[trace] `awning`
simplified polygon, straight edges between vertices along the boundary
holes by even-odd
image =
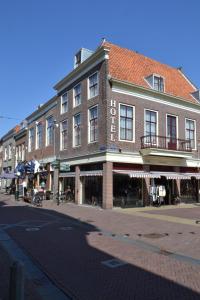
[[[94,170],[90,171],[81,171],[80,173],[80,177],[84,177],[84,176],[88,177],[89,176],[101,176],[103,175],[103,171],[101,170]],[[75,177],[75,172],[62,172],[64,173],[60,173],[59,176],[60,177]]]
[[[124,170],[113,170],[113,172],[118,174],[127,175],[132,178],[160,178],[160,175],[155,173],[155,174],[150,172],[140,171]]]
[[[191,176],[187,175],[186,173],[170,172],[151,172],[152,174],[159,175],[161,178],[161,176],[166,177],[166,179],[170,180],[171,179],[180,179],[184,180],[187,179],[191,179]]]
[[[184,173],[184,175],[186,175],[190,177],[191,179],[191,177],[195,177],[196,179],[200,179],[200,173]]]
[[[13,173],[2,173],[0,176],[0,178],[5,179],[13,179],[18,177]]]
[[[81,171],[80,174],[81,177],[86,176],[86,177],[89,176],[102,176],[103,175],[103,171],[101,170],[93,170],[91,171]]]
[[[59,177],[67,178],[68,177],[75,177],[75,172],[66,172],[64,173],[65,172],[61,173],[60,172]]]

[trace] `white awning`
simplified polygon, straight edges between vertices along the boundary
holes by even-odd
[[[61,173],[60,172],[59,177],[67,178],[65,177],[75,177],[75,172],[67,172],[63,173]]]
[[[191,179],[191,176],[189,176],[185,173],[171,172],[151,172],[151,173],[159,175],[160,177],[162,176],[167,178],[165,179],[183,179],[181,180],[187,179]]]
[[[103,171],[101,170],[93,170],[91,171],[81,171],[80,174],[81,177],[86,176],[102,176],[103,175]]]
[[[191,177],[195,177],[196,179],[200,179],[200,173],[184,173],[184,175],[189,176],[191,179]]]
[[[154,174],[150,172],[141,171],[125,170],[113,170],[113,172],[118,174],[127,175],[132,178],[160,178],[160,175],[158,174]]]

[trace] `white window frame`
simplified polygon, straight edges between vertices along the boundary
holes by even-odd
[[[35,142],[35,147],[36,145],[35,149],[41,149],[42,148],[42,144],[41,147],[39,147],[38,142],[38,126],[41,125],[42,127],[42,122],[38,122],[38,124],[36,126],[36,131],[35,129],[36,133]],[[41,138],[42,136],[42,131],[41,133]]]
[[[164,93],[165,91],[165,78],[162,76],[158,74],[153,74],[153,89],[158,92]],[[160,78],[164,79],[163,80],[163,91],[162,91],[155,89],[154,85],[155,81],[155,77]]]
[[[152,145],[158,146],[158,141],[159,143],[158,139],[159,131],[159,122],[158,115],[158,111],[153,110],[151,109],[145,108],[144,111],[144,137],[146,134],[146,121],[145,117],[146,115],[146,111],[148,111],[155,112],[156,114],[156,136],[157,134],[156,144],[154,144]],[[146,143],[144,140],[144,144],[147,144],[149,143]]]
[[[73,106],[74,108],[80,106],[82,102],[82,86],[81,82],[77,84],[73,87]],[[75,88],[80,85],[80,103],[77,105],[75,105]]]
[[[60,101],[61,104],[60,109],[60,113],[63,114],[68,112],[68,97],[68,92],[66,92],[62,95],[61,96],[61,103]],[[66,103],[67,103],[66,107],[67,105],[67,107],[66,111],[63,111],[63,103]],[[66,102],[63,102],[63,98],[66,94],[67,96],[67,100],[64,101]]]
[[[87,79],[87,90],[88,100],[92,99],[93,98],[98,96],[99,94],[99,73],[100,72],[96,71],[94,73],[90,75]],[[97,95],[91,97],[90,94],[90,77],[92,77],[94,75],[97,74]]]
[[[73,115],[73,123],[72,121],[73,129],[72,127],[73,131],[72,129],[73,135],[73,148],[76,148],[81,146],[82,142],[82,138],[81,134],[82,136],[82,131],[80,131],[80,139],[81,141],[79,145],[75,145],[75,138],[74,123],[75,117],[78,115],[80,115],[80,127],[82,123],[81,117],[82,119],[81,114],[82,113],[75,113],[77,114]]]
[[[98,124],[99,126],[98,122],[99,124],[99,111],[98,104],[96,104],[88,108],[88,144],[92,144],[98,142],[98,138],[97,136],[97,140],[93,141],[91,141],[90,130],[90,110],[96,107],[97,107],[97,125],[98,123],[97,127],[98,126],[97,128],[98,134],[99,132],[99,128]],[[99,134],[97,135],[99,136]]]
[[[9,144],[8,147],[8,159],[9,161],[12,157],[12,144]]]
[[[67,122],[67,137],[68,135],[68,119],[65,119],[61,121],[60,124],[60,151],[62,151],[67,150],[67,146],[66,148],[63,148],[62,138],[62,134],[63,130],[62,131],[63,125],[62,127],[63,122]]]
[[[31,148],[30,145],[31,147],[30,142],[30,138],[31,134],[30,136],[31,131],[33,131],[33,143],[34,141],[34,127],[32,127],[29,129],[28,140],[28,152],[32,152],[34,149],[34,147]]]
[[[7,161],[8,159],[8,147],[7,145],[4,149],[4,161]]]
[[[25,158],[25,143],[22,143],[22,157],[21,158],[23,162]]]
[[[53,118],[53,116],[51,115],[47,117],[46,120],[46,126],[45,130],[46,128],[45,133],[45,143],[46,147],[50,146],[54,146],[53,145],[55,141],[54,140],[54,129],[55,131],[54,125],[52,126],[53,130],[52,128],[53,131],[52,144],[50,143],[47,144],[47,132],[48,126],[47,128],[48,123],[48,119],[51,118]]]
[[[194,141],[195,147],[191,149],[195,151],[197,150],[197,144],[196,129],[196,120],[188,118],[185,118],[185,141],[186,139],[186,121],[188,120],[189,121],[193,121],[194,123],[195,128],[194,133]]]
[[[166,125],[165,123],[166,127],[165,130],[166,128],[166,140],[168,137],[167,132],[168,134],[168,129],[167,126],[168,128],[167,123],[167,116],[171,116],[176,117],[176,140],[177,138],[176,147],[178,145],[179,133],[179,117],[176,115],[171,114],[167,113],[166,116]]]
[[[118,140],[122,142],[133,143],[135,143],[135,106],[124,103],[119,102],[121,103],[119,103],[118,112],[119,112],[118,115]],[[120,137],[120,109],[121,105],[131,107],[133,108],[133,139],[131,140],[121,140]]]

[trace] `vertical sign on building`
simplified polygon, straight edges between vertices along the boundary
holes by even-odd
[[[116,117],[117,111],[116,107],[117,105],[116,100],[112,100],[111,98],[110,103],[110,114],[111,122],[110,133],[110,137],[111,141],[116,141],[115,135],[116,133]]]

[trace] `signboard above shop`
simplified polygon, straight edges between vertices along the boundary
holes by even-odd
[[[55,160],[51,162],[51,166],[56,169],[57,167],[57,170],[60,166],[60,161],[59,160]]]
[[[63,172],[70,171],[70,165],[65,162],[61,162],[60,165],[60,171]]]
[[[55,168],[53,169],[58,169],[62,172],[65,172],[70,171],[70,165],[66,162],[60,162],[60,160],[56,160],[51,163],[51,167]]]

